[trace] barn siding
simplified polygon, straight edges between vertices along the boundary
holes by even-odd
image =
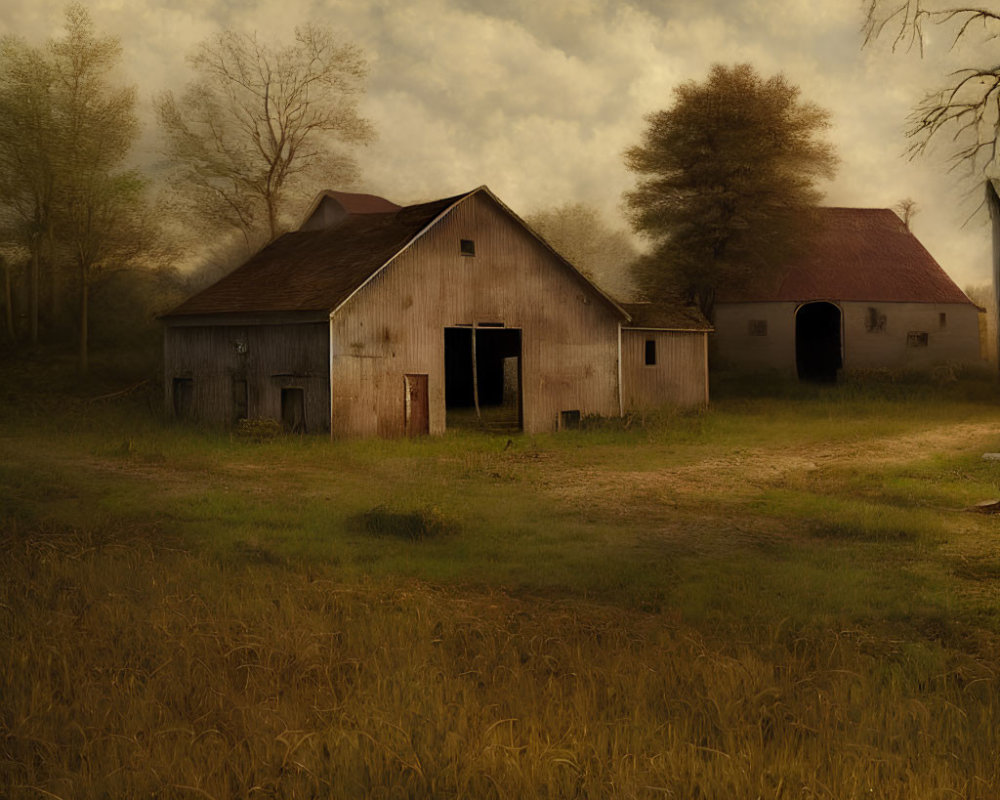
[[[708,399],[707,367],[705,350],[707,333],[703,332],[687,332],[633,329],[622,330],[622,352],[624,405],[627,410],[644,410],[666,405],[691,406],[706,404]],[[646,340],[655,341],[656,365],[646,365]]]
[[[281,419],[281,388],[298,387],[304,389],[306,430],[312,432],[329,431],[328,327],[326,323],[280,325],[168,325],[165,332],[165,378],[166,406],[169,412],[174,407],[173,388],[175,378],[191,378],[193,392],[191,414],[196,419],[215,424],[231,424],[233,420],[233,381],[241,378],[248,382],[248,418]]]
[[[844,316],[845,338],[845,369],[897,368],[902,369],[921,369],[944,363],[959,364],[982,364],[979,340],[979,317],[977,308],[970,304],[867,303],[845,302],[841,304]],[[875,308],[877,313],[885,316],[884,330],[869,332],[865,326],[869,316],[868,308]],[[911,347],[906,343],[909,332],[924,332],[928,334],[927,347]],[[945,327],[940,327],[939,318],[940,313],[947,314]]]
[[[795,324],[794,319],[795,303],[761,303],[715,304],[715,331],[710,340],[713,367],[724,370],[749,371],[764,369],[795,370]],[[751,322],[766,321],[767,335],[750,335]]]
[[[405,374],[428,374],[430,433],[445,431],[444,328],[492,323],[521,330],[522,362],[523,426],[526,432],[555,430],[560,410],[578,410],[583,414],[618,415],[617,327],[621,316],[490,198],[480,192],[463,201],[332,315],[330,331],[333,432],[340,435],[402,435],[405,430]],[[460,239],[475,241],[475,257],[460,254]]]
[[[978,311],[972,304],[838,302],[843,314],[842,328],[844,368],[848,370],[881,368],[898,369],[924,369],[939,364],[981,364]],[[795,312],[800,303],[722,303],[716,306],[715,332],[712,343],[715,366],[724,369],[742,370],[771,369],[795,371]],[[907,344],[907,333],[920,331],[928,333],[928,346],[912,347]],[[868,331],[869,307],[885,318],[882,330]],[[763,320],[767,322],[767,336],[750,335],[751,322]],[[947,324],[942,328],[938,319],[941,313],[946,314]]]

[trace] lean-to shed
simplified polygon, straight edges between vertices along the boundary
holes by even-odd
[[[628,410],[646,410],[666,405],[685,406],[705,405],[709,402],[708,335],[713,328],[697,308],[678,301],[657,303],[623,303],[631,319],[622,330],[623,404]]]
[[[735,291],[719,291],[715,306],[715,367],[743,371],[777,369],[796,373],[803,378],[833,380],[840,369],[924,369],[940,364],[981,364],[978,307],[963,293],[893,211],[887,209],[819,208],[816,231],[807,253],[769,280]]]

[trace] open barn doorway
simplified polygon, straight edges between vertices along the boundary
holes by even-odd
[[[796,363],[799,380],[835,383],[838,371],[842,366],[842,314],[840,308],[830,302],[813,302],[802,305],[797,311],[795,319],[796,343]]]
[[[445,384],[446,428],[474,427],[492,430],[520,430],[522,426],[521,357],[521,330],[496,326],[468,327],[445,327]]]

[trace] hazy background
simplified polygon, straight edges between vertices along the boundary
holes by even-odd
[[[672,103],[672,88],[685,80],[704,80],[711,63],[751,62],[764,77],[780,71],[802,90],[802,96],[829,109],[834,125],[829,134],[843,160],[836,180],[825,186],[828,206],[889,207],[909,196],[921,209],[911,225],[915,233],[961,287],[989,281],[989,236],[984,211],[967,223],[983,196],[979,183],[947,171],[944,150],[912,163],[904,158],[906,119],[912,106],[950,70],[976,59],[970,49],[949,51],[947,41],[932,41],[923,60],[917,52],[891,51],[889,39],[862,50],[863,3],[858,0],[756,0],[735,1],[507,0],[258,0],[95,0],[86,3],[99,33],[117,34],[123,43],[123,77],[138,85],[145,128],[141,159],[155,169],[157,142],[150,101],[155,92],[180,89],[192,77],[185,60],[193,45],[224,28],[259,32],[263,37],[290,40],[295,25],[308,21],[331,26],[365,50],[372,69],[362,111],[377,126],[378,142],[358,153],[363,179],[354,189],[379,194],[403,204],[455,194],[485,183],[520,215],[577,200],[598,207],[613,225],[625,225],[620,211],[621,193],[634,182],[622,163],[621,152],[640,138],[646,114]],[[0,33],[16,33],[36,43],[61,32],[65,4],[59,0],[5,0],[0,8]]]

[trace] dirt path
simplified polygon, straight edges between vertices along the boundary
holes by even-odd
[[[613,471],[591,468],[569,468],[548,488],[554,498],[575,506],[625,509],[636,504],[653,501],[668,502],[671,497],[686,494],[711,495],[715,493],[737,494],[746,489],[779,484],[788,477],[835,466],[893,464],[915,461],[938,454],[952,455],[1000,450],[1000,425],[985,423],[959,423],[939,426],[915,433],[869,440],[834,443],[803,447],[792,453],[776,448],[737,451],[723,458],[707,458],[692,464],[637,471]]]

